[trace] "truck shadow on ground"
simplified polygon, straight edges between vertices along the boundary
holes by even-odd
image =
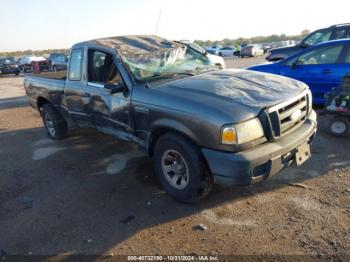
[[[0,110],[5,109],[17,108],[22,107],[28,107],[29,104],[26,96],[18,96],[20,97],[6,98],[0,99]]]
[[[203,201],[197,204],[188,205],[176,202],[166,195],[154,175],[151,159],[139,152],[133,145],[96,132],[92,130],[74,130],[66,141],[52,141],[45,138],[45,131],[41,128],[8,132],[0,134],[0,160],[2,180],[0,184],[0,226],[2,230],[0,242],[0,248],[8,254],[63,254],[105,254],[113,250],[118,253],[135,253],[128,240],[140,232],[149,229],[155,234],[167,234],[167,232],[157,232],[160,226],[172,221],[181,220],[180,226],[190,231],[194,225],[182,219],[196,215],[229,202],[234,203],[253,196],[288,186],[288,183],[301,183],[313,178],[325,175],[335,168],[349,167],[350,165],[346,150],[339,150],[339,144],[349,144],[348,138],[339,139],[329,136],[322,131],[316,138],[313,149],[313,158],[300,169],[291,169],[265,182],[251,186],[226,189],[215,187],[212,193]],[[149,253],[161,253],[161,247],[155,246]],[[144,237],[150,237],[149,234],[144,233]]]

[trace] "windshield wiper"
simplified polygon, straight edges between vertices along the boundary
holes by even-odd
[[[169,78],[183,75],[188,76],[193,76],[196,74],[192,73],[186,73],[182,72],[180,73],[164,74],[155,74],[151,76],[144,80],[147,80],[161,78]]]

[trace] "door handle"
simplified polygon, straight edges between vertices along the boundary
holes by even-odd
[[[91,94],[89,93],[83,93],[81,96],[85,98],[90,98],[91,96]]]
[[[332,72],[333,71],[329,69],[326,69],[322,70],[322,73],[325,74],[331,74]]]

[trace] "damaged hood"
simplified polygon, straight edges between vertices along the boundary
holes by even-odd
[[[158,86],[158,90],[166,93],[174,98],[177,97],[194,103],[197,105],[203,105],[230,115],[237,122],[242,121],[257,116],[261,110],[283,102],[295,96],[306,89],[306,85],[300,82],[286,77],[246,70],[218,70],[182,79]]]

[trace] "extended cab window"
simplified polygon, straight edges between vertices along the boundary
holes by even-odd
[[[121,82],[121,79],[112,55],[107,53],[95,50],[89,50],[88,55],[88,81],[96,83],[106,83],[115,84]]]
[[[82,65],[84,49],[74,49],[73,51],[72,49],[71,56],[69,70],[69,80],[73,81],[77,81],[81,80],[82,70]]]

